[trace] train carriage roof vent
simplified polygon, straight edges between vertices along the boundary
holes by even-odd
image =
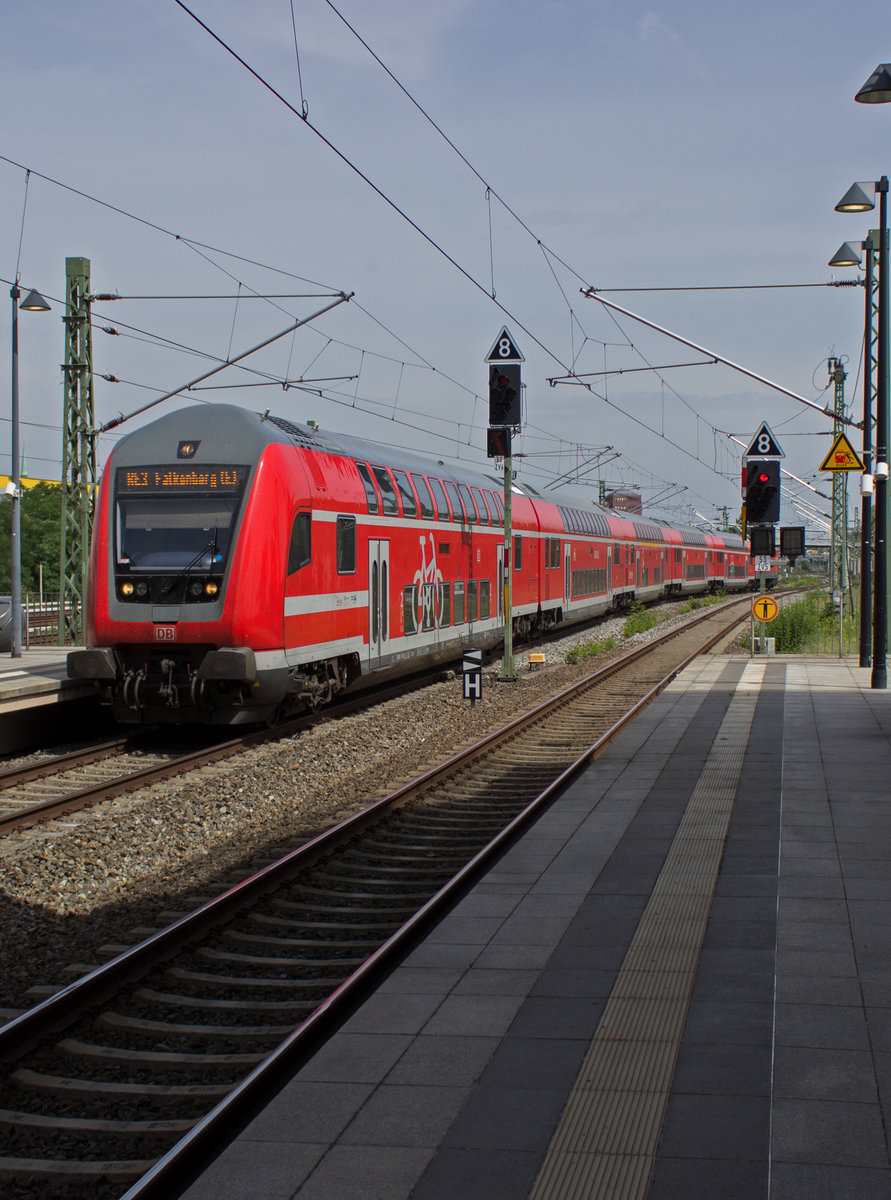
[[[654,523],[633,518],[632,522],[636,531],[642,538],[662,543],[665,540],[663,530],[659,526]]]
[[[310,448],[336,453],[343,453],[340,449],[327,439],[316,431],[306,426],[298,425],[280,417],[269,416],[267,420],[285,433],[297,447]]]

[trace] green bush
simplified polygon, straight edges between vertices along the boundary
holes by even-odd
[[[656,613],[648,609],[640,602],[635,602],[631,606],[629,615],[624,625],[623,634],[626,638],[653,628],[658,622],[658,617]]]
[[[565,661],[569,664],[575,664],[589,657],[595,657],[605,651],[615,648],[617,642],[614,637],[609,637],[601,641],[595,641],[574,646],[567,651]]]

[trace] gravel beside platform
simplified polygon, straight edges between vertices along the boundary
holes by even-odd
[[[619,649],[570,667],[563,659],[571,645],[614,637],[621,641],[624,616],[535,649],[545,654],[545,667],[530,670],[527,649],[516,654],[517,683],[497,683],[500,662],[486,667],[483,696],[473,709],[462,697],[460,679],[454,678],[355,715],[331,720],[293,738],[262,747],[216,765],[5,839],[0,846],[0,918],[4,931],[0,953],[0,1006],[8,1011],[35,1003],[26,993],[34,985],[62,986],[71,980],[68,963],[94,964],[110,956],[109,944],[131,944],[145,936],[146,927],[169,923],[165,913],[188,908],[353,812],[607,662]],[[630,640],[648,639],[686,617],[686,601],[659,608],[664,617],[656,628]]]

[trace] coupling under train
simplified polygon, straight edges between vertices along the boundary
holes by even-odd
[[[526,484],[513,485],[511,563],[505,549],[503,485],[495,476],[227,405],[207,405],[170,413],[121,440],[110,457],[99,488],[90,558],[85,648],[67,656],[70,677],[94,681],[119,722],[258,723],[320,706],[342,691],[457,658],[464,647],[493,648],[503,639],[505,571],[511,569],[513,627],[518,638],[664,596],[751,588],[754,576],[747,545],[735,534],[716,534],[543,496]]]

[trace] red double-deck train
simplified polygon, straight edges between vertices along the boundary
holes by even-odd
[[[68,655],[69,676],[95,681],[120,721],[241,723],[262,721],[321,704],[347,688],[455,659],[464,647],[492,648],[503,639],[505,568],[503,488],[497,477],[222,404],[172,412],[120,441],[109,459],[100,487],[95,515],[87,609],[87,648]],[[586,501],[558,502],[516,483],[512,491],[512,612],[518,637],[664,596],[750,588],[754,577],[748,549],[737,535],[709,533],[604,510]]]

